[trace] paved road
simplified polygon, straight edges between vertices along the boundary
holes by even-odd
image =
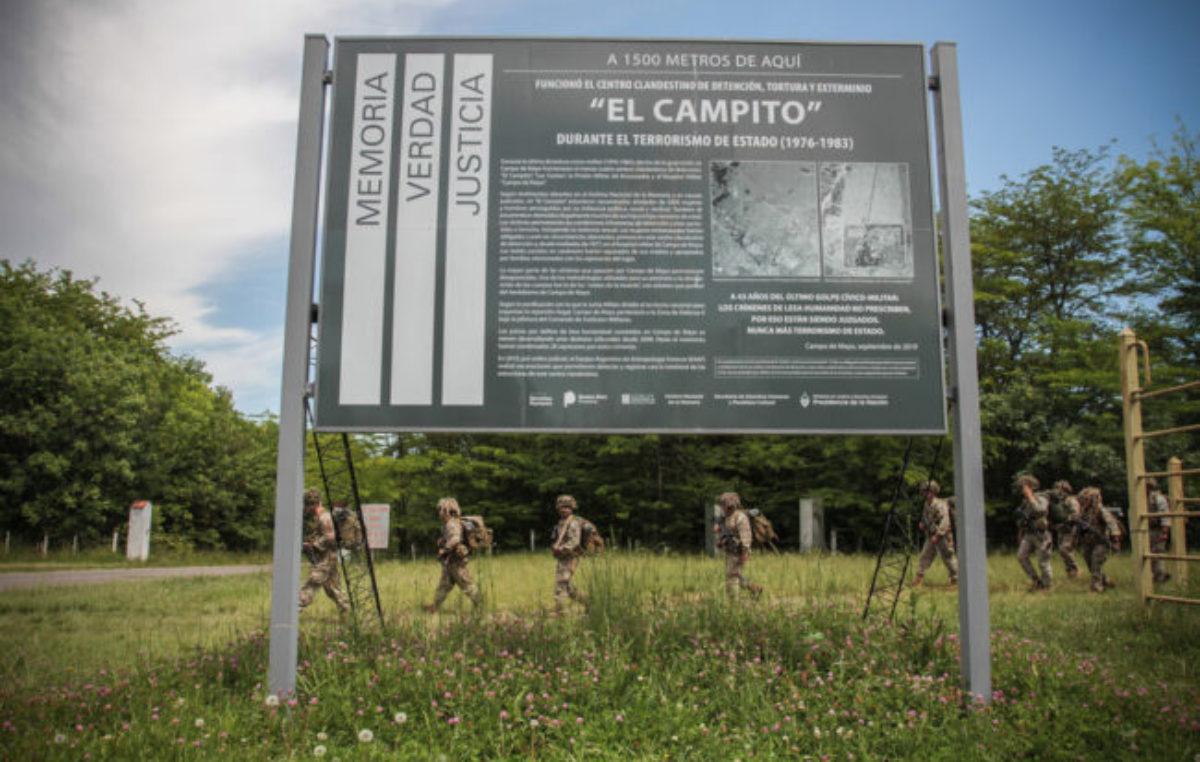
[[[223,576],[267,572],[271,570],[271,565],[238,565],[232,566],[164,567],[98,569],[31,572],[0,573],[0,591],[45,586],[82,585],[104,583],[116,581],[154,579],[177,577]]]

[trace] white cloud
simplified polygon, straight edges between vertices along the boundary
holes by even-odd
[[[0,87],[3,102],[16,105],[0,112],[0,201],[0,257],[71,269],[81,277],[100,277],[100,288],[123,298],[142,300],[152,314],[173,318],[181,330],[172,345],[204,361],[218,384],[262,398],[264,386],[273,390],[272,408],[278,404],[279,333],[235,328],[237,316],[217,315],[203,287],[232,280],[247,253],[267,241],[278,241],[280,258],[287,255],[301,55],[304,33],[402,35],[419,33],[423,16],[439,2],[235,2],[231,0],[122,0],[88,3],[54,0],[36,3],[19,0],[0,19],[10,30],[0,36],[19,75]]]

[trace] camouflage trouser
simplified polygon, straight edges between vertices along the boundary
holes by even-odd
[[[1056,526],[1056,534],[1058,539],[1057,548],[1059,554],[1063,561],[1068,576],[1075,577],[1079,571],[1079,566],[1074,557],[1074,551],[1078,543],[1078,535],[1074,528],[1066,524]]]
[[[1091,578],[1090,589],[1095,592],[1105,592],[1107,585],[1107,578],[1103,571],[1103,566],[1107,559],[1109,552],[1108,547],[1101,542],[1089,545],[1085,544],[1082,549],[1082,555],[1088,566]]]
[[[335,603],[340,611],[344,612],[350,610],[347,600],[338,583],[338,569],[336,552],[330,552],[321,557],[316,563],[312,564],[309,575],[300,590],[299,597],[299,607],[302,609],[310,605],[317,590],[323,588],[325,592]]]
[[[1048,589],[1052,581],[1050,562],[1052,539],[1050,533],[1045,530],[1038,531],[1028,530],[1024,533],[1017,555],[1018,560],[1025,573],[1035,582]],[[1037,563],[1041,573],[1040,577],[1030,561],[1030,556],[1036,552],[1037,556]]]
[[[452,557],[442,562],[442,574],[434,596],[433,607],[438,609],[449,593],[455,586],[459,587],[467,598],[471,600],[474,606],[478,607],[481,603],[478,589],[473,581],[466,558]]]
[[[1149,536],[1149,548],[1151,553],[1166,553],[1168,549],[1169,530],[1161,528],[1150,529]],[[1161,559],[1151,559],[1151,565],[1154,581],[1161,581],[1168,578],[1165,562]]]
[[[577,590],[572,583],[572,579],[577,569],[579,562],[579,557],[575,556],[557,558],[556,563],[554,586],[554,592],[555,610],[562,611],[565,607],[569,598],[587,606],[587,597]]]
[[[949,578],[951,583],[957,582],[958,570],[954,541],[950,534],[945,534],[936,543],[932,541],[932,536],[927,537],[918,560],[917,576],[921,578],[932,564],[935,554],[941,557],[949,572]]]
[[[743,572],[745,564],[741,559],[740,555],[727,553],[725,557],[726,561],[725,572],[725,584],[726,594],[729,599],[736,599],[740,588],[744,588],[754,591],[757,587],[746,578]]]

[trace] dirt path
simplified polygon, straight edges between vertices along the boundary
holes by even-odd
[[[231,566],[163,567],[65,570],[61,571],[0,573],[0,591],[49,586],[82,585],[131,580],[156,579],[175,577],[223,576],[267,572],[271,570],[271,565],[236,565]]]

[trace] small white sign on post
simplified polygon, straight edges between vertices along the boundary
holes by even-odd
[[[128,559],[144,561],[148,559],[149,552],[152,517],[152,505],[150,501],[140,500],[131,504],[130,512],[126,554]]]
[[[369,547],[374,550],[385,550],[389,544],[390,510],[390,504],[363,504],[361,508]]]
[[[801,498],[800,503],[800,550],[805,553],[824,549],[824,515],[823,506],[819,498]]]

